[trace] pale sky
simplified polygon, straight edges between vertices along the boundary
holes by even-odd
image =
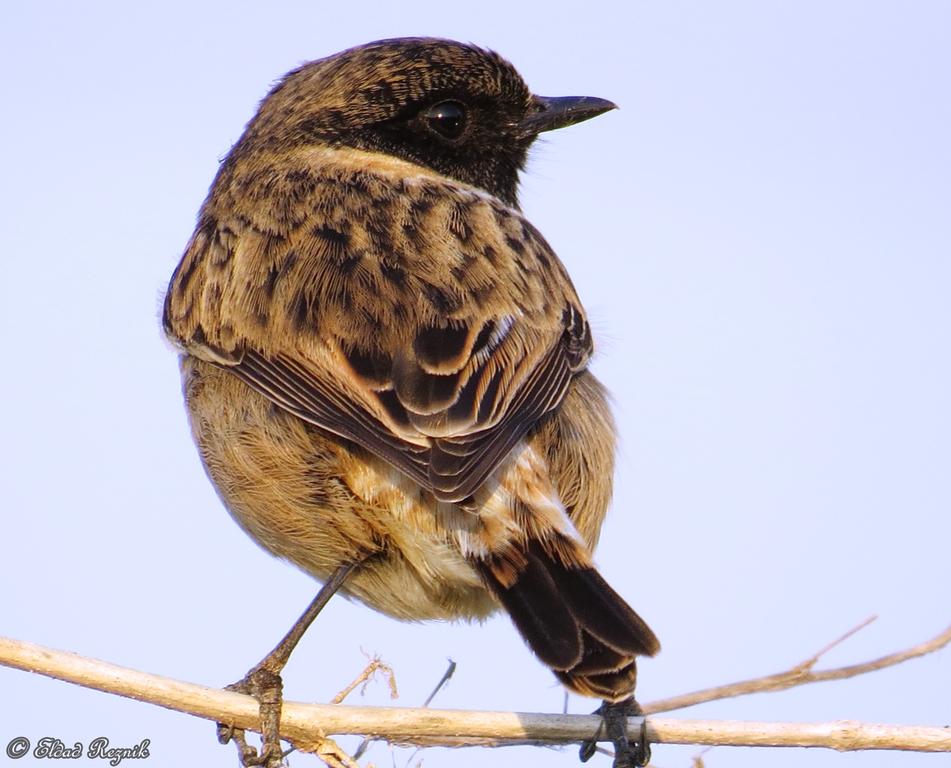
[[[214,2],[10,2],[0,32],[4,102],[0,240],[6,270],[0,319],[6,361],[0,389],[6,408],[2,472],[5,532],[0,568],[0,633],[193,682],[221,686],[241,677],[283,634],[317,589],[311,578],[261,552],[230,520],[202,471],[184,416],[175,353],[162,341],[157,309],[217,165],[276,77],[302,62],[384,36],[435,35],[480,43],[511,59],[537,94],[609,97],[622,109],[546,137],[536,148],[522,188],[523,208],[563,259],[593,320],[599,351],[593,367],[613,393],[621,442],[615,500],[596,559],[604,575],[656,630],[664,652],[640,665],[639,699],[646,701],[790,668],[874,612],[880,620],[823,659],[828,666],[864,661],[928,639],[951,623],[951,405],[951,5],[944,2],[592,2],[530,7],[516,3]],[[395,669],[403,706],[419,705],[453,657],[459,670],[434,705],[456,708],[559,712],[563,691],[502,616],[480,625],[404,624],[336,598],[307,635],[285,672],[285,692],[291,700],[328,701],[377,654]],[[17,736],[86,743],[103,734],[117,747],[151,740],[148,768],[237,765],[233,747],[219,747],[209,722],[16,671],[0,669],[0,748]],[[951,721],[951,650],[863,678],[707,705],[670,716],[786,721],[836,720],[942,725]],[[704,756],[706,767],[937,768],[948,756],[718,748]],[[412,758],[426,766],[576,766],[571,749],[429,750]],[[687,768],[698,748],[655,746],[654,765]],[[362,762],[404,768],[411,753],[377,744]],[[353,703],[388,704],[382,681]],[[598,703],[572,696],[570,712],[590,712]],[[293,755],[294,768],[319,765],[312,756]],[[16,766],[50,765],[27,757]]]

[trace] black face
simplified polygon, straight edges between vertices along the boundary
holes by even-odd
[[[528,149],[539,132],[577,122],[614,106],[598,99],[545,99],[533,96],[512,65],[494,53],[452,41],[423,38],[406,38],[370,43],[306,65],[288,74],[264,101],[258,114],[251,122],[242,143],[318,143],[378,151],[422,165],[454,179],[474,185],[515,206],[519,170],[525,165]]]
[[[440,94],[419,104],[410,105],[394,118],[373,126],[362,138],[362,144],[428,167],[452,178],[480,187],[510,204],[515,205],[518,173],[524,166],[529,148],[535,138],[534,134],[524,135],[517,129],[526,113],[524,105],[500,103],[482,95],[456,92],[449,94]]]

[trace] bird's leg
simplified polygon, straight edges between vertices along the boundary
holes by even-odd
[[[248,672],[243,679],[230,685],[226,689],[250,695],[259,701],[262,744],[260,753],[246,742],[244,730],[228,724],[217,723],[218,740],[223,744],[234,741],[238,749],[241,766],[263,766],[267,768],[276,768],[282,764],[284,755],[281,749],[279,728],[282,704],[282,684],[281,673],[295,647],[313,621],[336,591],[340,588],[358,563],[348,563],[337,568],[289,631],[271,652]]]
[[[650,762],[651,752],[646,735],[646,720],[642,720],[639,739],[632,745],[627,735],[628,717],[643,715],[642,711],[632,696],[622,701],[614,703],[605,701],[595,713],[601,715],[602,721],[593,737],[582,742],[579,755],[582,762],[589,760],[596,750],[598,742],[604,733],[613,744],[615,752],[613,768],[642,768]]]

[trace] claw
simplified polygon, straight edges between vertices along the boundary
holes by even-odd
[[[229,685],[225,689],[253,696],[258,701],[261,721],[262,744],[260,752],[254,747],[247,744],[245,730],[230,724],[217,723],[217,736],[220,744],[234,742],[238,751],[240,765],[244,768],[255,766],[263,766],[267,768],[279,768],[283,763],[284,753],[281,748],[279,729],[282,699],[282,681],[280,676],[262,665],[253,669],[241,680]]]
[[[651,757],[651,748],[647,738],[646,717],[641,720],[640,733],[640,737],[635,745],[633,754],[635,765],[641,768],[649,764]]]
[[[642,711],[632,697],[619,703],[605,702],[595,713],[601,715],[602,721],[593,737],[582,742],[579,754],[581,761],[585,762],[591,758],[597,749],[597,742],[605,735],[613,743],[615,752],[613,768],[643,768],[650,762],[651,750],[647,737],[646,720],[641,721],[639,739],[632,745],[627,734],[628,717],[632,715],[641,715]]]
[[[592,738],[582,742],[579,751],[579,760],[584,763],[591,759],[597,750],[597,745],[602,735],[604,728],[604,720],[602,719],[597,730]],[[600,708],[596,713],[600,713]]]

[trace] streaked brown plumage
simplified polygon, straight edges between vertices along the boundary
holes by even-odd
[[[491,52],[444,40],[406,39],[372,43],[291,71],[273,90],[223,163],[167,294],[163,320],[167,334],[181,349],[185,396],[196,441],[211,478],[236,521],[264,547],[324,581],[341,563],[361,561],[343,591],[399,619],[482,618],[503,605],[534,652],[570,689],[614,702],[633,694],[636,656],[660,649],[653,633],[595,571],[590,558],[610,499],[614,444],[613,427],[603,388],[585,368],[593,348],[586,316],[566,271],[538,231],[520,215],[516,195],[518,172],[537,133],[591,117],[614,106],[595,99],[546,100],[532,95],[510,64]]]

